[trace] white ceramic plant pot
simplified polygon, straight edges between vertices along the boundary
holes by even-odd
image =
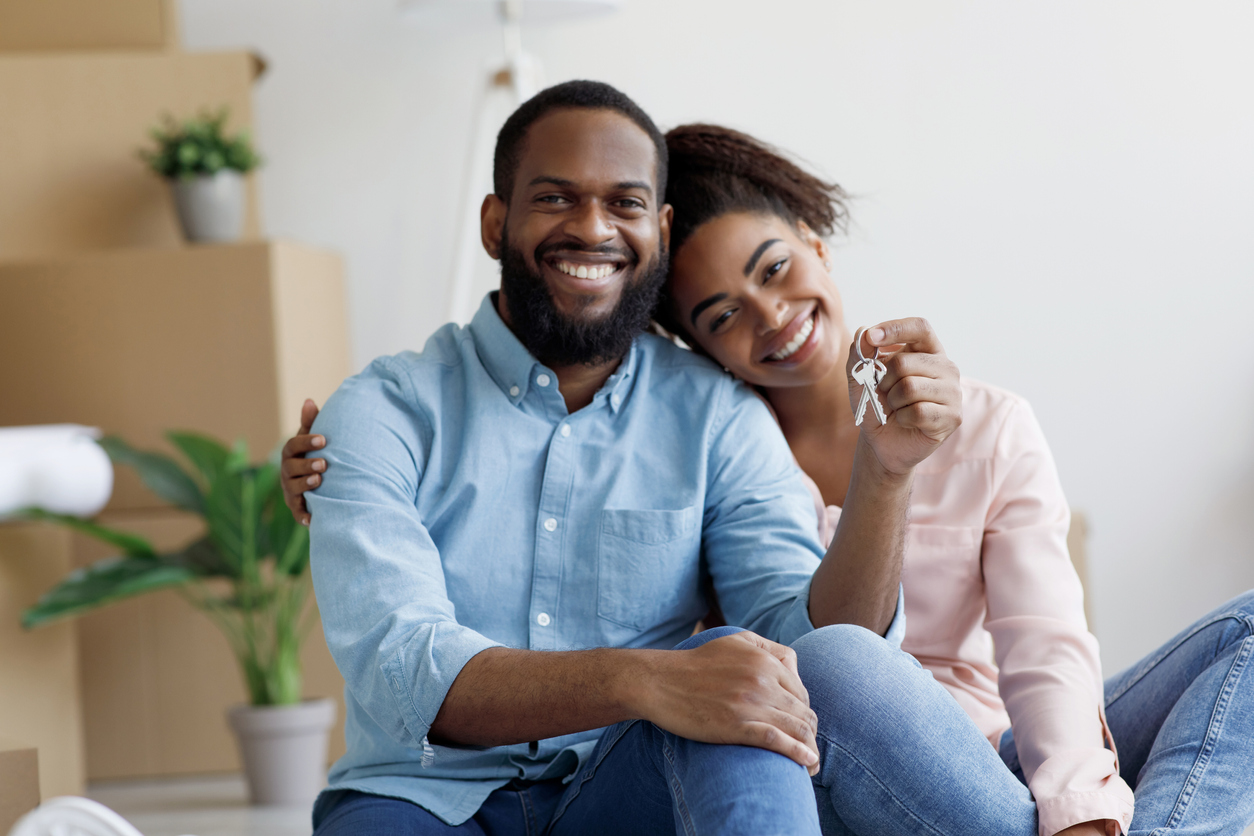
[[[326,782],[328,737],[336,715],[335,702],[331,699],[306,700],[298,705],[256,707],[248,705],[235,706],[228,711],[228,719],[237,739],[249,786],[251,803],[259,805],[310,806]]]
[[[204,175],[188,179],[175,178],[171,184],[176,209],[186,240],[196,242],[229,242],[239,240],[243,230],[245,202],[244,176],[234,169],[223,169],[212,175]]]

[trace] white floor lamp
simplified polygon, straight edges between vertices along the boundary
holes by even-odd
[[[465,27],[500,25],[504,42],[504,64],[490,73],[477,91],[462,190],[453,276],[447,311],[447,322],[467,322],[473,313],[473,283],[476,254],[480,246],[479,205],[490,183],[492,144],[498,126],[490,122],[489,113],[495,97],[505,94],[513,108],[532,97],[542,86],[541,68],[537,59],[522,49],[521,24],[560,22],[615,11],[623,0],[400,0],[403,15],[420,25]]]

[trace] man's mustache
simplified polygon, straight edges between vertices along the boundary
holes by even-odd
[[[539,245],[534,252],[534,259],[538,266],[548,254],[557,251],[562,251],[602,256],[609,256],[633,266],[639,261],[638,256],[632,249],[622,249],[607,245],[588,247],[580,241],[566,240]]]

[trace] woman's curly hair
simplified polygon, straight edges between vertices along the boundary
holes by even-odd
[[[823,181],[804,170],[770,146],[736,130],[709,124],[692,124],[675,127],[665,135],[669,159],[667,201],[674,209],[669,250],[674,254],[701,225],[731,212],[773,214],[793,224],[801,220],[822,237],[846,231],[849,218],[849,195],[839,185]],[[679,321],[667,286],[654,317],[667,330],[681,336],[687,332]]]

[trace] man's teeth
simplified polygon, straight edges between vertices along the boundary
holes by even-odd
[[[563,273],[580,278],[586,278],[597,279],[606,277],[616,271],[617,266],[613,264],[593,265],[578,265],[566,262],[556,262],[556,268]]]
[[[811,316],[792,339],[782,348],[769,356],[771,360],[782,360],[786,359],[792,355],[803,345],[810,335],[814,326],[814,318]]]

